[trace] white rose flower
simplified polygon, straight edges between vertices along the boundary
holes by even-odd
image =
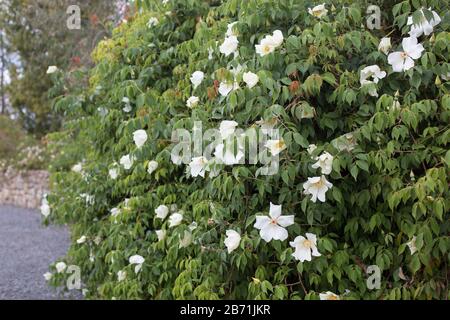
[[[189,108],[193,108],[198,105],[199,101],[200,101],[198,97],[194,96],[191,96],[186,102],[186,106]]]
[[[245,72],[243,75],[243,80],[247,85],[247,87],[251,89],[252,88],[258,83],[259,79],[258,75],[254,73],[250,72]]]
[[[421,9],[421,16],[420,21],[418,24],[414,24],[412,16],[408,17],[407,24],[411,26],[411,28],[409,32],[409,36],[417,38],[419,37],[423,34],[428,36],[429,35],[433,32],[434,27],[440,23],[441,19],[439,15],[434,11],[432,11],[433,18],[429,21],[426,18],[423,12],[423,9]]]
[[[230,253],[239,247],[240,241],[241,241],[241,237],[239,233],[233,230],[227,230],[226,233],[226,238],[224,241],[225,246],[227,247],[228,253]]]
[[[305,195],[312,195],[311,200],[311,201],[316,202],[318,198],[320,202],[325,202],[326,200],[325,193],[332,187],[332,183],[329,182],[324,175],[320,176],[307,178],[309,179],[303,184],[304,192]]]
[[[231,136],[235,131],[235,129],[238,125],[239,124],[235,121],[234,121],[225,120],[220,123],[219,129],[222,139],[224,139],[224,140]]]
[[[261,40],[260,44],[255,45],[255,49],[256,53],[260,55],[262,57],[267,55],[275,51],[276,48],[274,43],[273,42],[271,38],[266,37]]]
[[[205,175],[206,170],[205,170],[208,163],[208,161],[205,157],[201,156],[202,157],[197,157],[193,158],[191,162],[189,163],[190,173],[192,177],[195,177],[199,176],[204,177]]]
[[[382,79],[386,76],[386,72],[385,71],[381,71],[380,67],[376,65],[372,65],[366,67],[361,70],[360,75],[360,85],[364,85],[368,83],[378,83],[380,79]]]
[[[111,179],[115,180],[116,178],[117,180],[118,174],[118,170],[116,168],[113,168],[109,169],[108,173]]]
[[[320,300],[340,300],[340,297],[332,292],[330,291],[325,292],[327,293],[321,293],[319,294]]]
[[[58,71],[58,67],[56,66],[49,66],[46,72],[48,74],[52,74]]]
[[[117,217],[118,215],[119,213],[120,215],[120,209],[116,208],[112,208],[110,211],[112,217]]]
[[[221,95],[225,97],[233,90],[235,90],[239,88],[239,84],[236,82],[232,83],[226,82],[221,82],[218,90]]]
[[[125,97],[122,100],[122,102],[125,104],[122,110],[127,113],[131,112],[132,110],[132,108],[129,98]]]
[[[255,45],[255,47],[256,53],[260,55],[260,56],[264,56],[274,52],[275,49],[281,45],[284,39],[282,32],[279,30],[275,30],[272,35],[268,35],[263,38],[260,43],[260,44]]]
[[[77,241],[76,240],[77,244],[82,244],[86,242],[87,238],[84,234],[83,236],[81,236]]]
[[[230,36],[225,38],[224,42],[220,45],[219,50],[222,53],[226,56],[228,56],[236,51],[238,47],[239,42],[236,36]]]
[[[117,277],[119,282],[123,281],[125,280],[127,275],[126,271],[121,270],[117,272]]]
[[[333,156],[327,152],[323,152],[319,157],[316,157],[317,162],[312,165],[313,170],[314,169],[321,168],[321,173],[326,175],[330,174],[332,170]]]
[[[41,213],[44,217],[48,217],[50,214],[51,210],[48,202],[46,198],[44,197],[42,200],[40,208]]]
[[[169,221],[169,227],[174,227],[180,225],[183,219],[183,215],[179,213],[175,213],[171,215],[170,214]]]
[[[391,45],[391,41],[390,37],[383,37],[380,41],[378,48],[378,50],[382,52],[387,55],[392,46]]]
[[[156,230],[155,232],[157,236],[158,240],[159,241],[163,241],[165,239],[166,235],[166,230]]]
[[[392,67],[394,72],[399,72],[406,71],[414,67],[414,60],[420,58],[425,48],[418,42],[417,38],[411,37],[402,39],[402,46],[404,51],[400,52],[394,52],[388,55],[388,62]]]
[[[179,248],[184,248],[189,246],[192,242],[192,233],[186,230],[184,232],[184,236],[181,240],[180,238]]]
[[[310,144],[307,149],[307,151],[310,155],[311,154],[314,152],[315,149],[316,151],[317,147],[315,144]]]
[[[159,164],[158,163],[158,162],[153,160],[148,163],[148,167],[147,171],[150,175],[151,174],[157,169]]]
[[[164,205],[160,205],[155,209],[156,217],[160,219],[165,219],[167,216],[169,212],[169,208],[168,207]]]
[[[136,130],[133,134],[133,139],[137,147],[140,148],[144,145],[148,138],[148,136],[145,130],[139,129],[141,130]]]
[[[49,272],[45,272],[43,276],[46,281],[50,281],[53,276],[53,274]]]
[[[193,85],[194,90],[195,89],[200,85],[204,78],[204,73],[201,71],[195,71],[191,76],[190,80]]]
[[[269,149],[272,155],[277,155],[285,149],[286,149],[286,145],[283,139],[279,140],[268,140],[265,145],[265,147]]]
[[[407,243],[405,244],[409,247],[411,254],[412,255],[417,252],[418,248],[417,250],[416,243],[416,236],[412,236],[414,237]]]
[[[134,161],[134,157],[133,157],[129,155],[125,155],[121,157],[120,161],[119,161],[122,166],[127,170],[131,169],[132,166]]]
[[[237,22],[233,22],[229,24],[228,23],[227,28],[226,37],[235,36],[239,35],[233,30],[234,25],[238,23]]]
[[[135,272],[136,274],[141,270],[142,266],[142,265],[145,261],[145,260],[142,256],[138,255],[134,255],[129,258],[129,263],[132,265],[136,265],[135,268]]]
[[[314,17],[321,18],[327,15],[328,10],[325,8],[325,4],[320,4],[322,5],[318,5],[312,8],[308,8],[308,13],[314,16]]]
[[[67,266],[64,262],[57,262],[55,266],[57,273],[61,273],[64,272]]]
[[[148,22],[147,25],[148,28],[150,28],[154,26],[158,25],[159,22],[157,18],[155,17],[151,17]]]
[[[271,41],[275,47],[276,48],[282,45],[283,41],[284,41],[284,37],[281,31],[279,30],[275,30],[272,34],[272,35],[267,36]]]
[[[71,169],[73,172],[80,173],[82,172],[83,168],[81,163],[78,163],[74,165]]]
[[[311,261],[313,255],[317,257],[322,255],[317,251],[317,238],[315,234],[310,233],[306,233],[306,238],[302,236],[297,236],[294,241],[290,242],[290,246],[294,248],[295,250],[292,256],[297,260],[302,262],[307,261]]]
[[[272,240],[271,239],[285,241],[288,237],[288,233],[285,228],[289,226],[294,224],[294,215],[282,216],[281,214],[282,206],[270,203],[269,216],[256,216],[256,221],[254,225],[255,228],[260,229],[260,234],[261,238],[268,242]]]

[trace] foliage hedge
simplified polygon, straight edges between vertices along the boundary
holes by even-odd
[[[28,134],[23,130],[18,122],[4,115],[0,115],[0,171],[6,170],[11,167],[15,169],[24,170],[45,169],[48,165],[48,162],[51,156],[45,148],[45,139],[39,141],[33,136]]]
[[[447,80],[450,47],[449,16],[443,1],[431,0],[426,4],[443,19],[430,34],[418,38],[425,50],[410,71],[393,73],[385,54],[377,49],[382,37],[390,36],[393,51],[401,50],[401,42],[408,32],[407,17],[412,15],[416,23],[420,7],[419,1],[381,2],[382,30],[370,30],[365,26],[367,4],[363,1],[327,1],[328,14],[320,19],[307,12],[317,4],[310,1],[262,0],[191,1],[141,1],[141,11],[117,28],[111,38],[101,42],[93,54],[96,65],[90,72],[90,88],[61,95],[55,100],[55,108],[66,116],[64,131],[53,136],[61,151],[52,165],[52,192],[48,197],[51,209],[48,221],[72,225],[73,243],[64,261],[81,267],[82,280],[88,298],[161,299],[319,299],[319,293],[332,291],[344,299],[436,299],[448,297],[449,231],[449,150],[450,84]],[[218,127],[222,120],[235,120],[243,129],[255,126],[260,119],[275,121],[287,147],[280,155],[280,172],[272,176],[255,175],[258,165],[224,166],[217,176],[193,177],[186,174],[186,166],[173,164],[170,156],[172,131],[177,128],[192,130],[193,121],[202,121],[204,129]],[[266,243],[254,226],[256,215],[267,215],[270,203],[282,205],[283,214],[295,214],[295,224],[287,228],[290,237],[286,241],[274,240]],[[303,193],[303,186],[308,177],[320,175],[312,165],[323,150],[333,155],[332,173],[326,177],[334,185],[326,194],[326,202],[312,202],[310,196]],[[315,233],[320,256],[301,262],[295,259],[289,241],[306,233]],[[374,84],[360,88],[360,70],[369,65],[377,65],[388,74],[376,84],[378,98],[370,94]],[[255,53],[255,45],[276,30],[281,30],[285,40],[275,51],[262,57]],[[176,205],[183,213],[183,221],[179,226],[168,228],[168,221],[157,218],[155,211],[161,205]],[[237,22],[232,28],[239,42],[237,55],[224,56],[219,50],[231,22]],[[217,92],[218,84],[233,77],[231,71],[240,65],[245,69],[236,77],[241,86],[224,97]],[[368,290],[366,268],[376,264],[382,272],[380,289]],[[240,246],[229,254],[225,245],[226,231],[232,229],[241,234]],[[252,71],[260,77],[257,85],[250,89],[241,80],[243,71]],[[142,148],[137,148],[133,141],[133,132],[144,128],[149,138]],[[197,70],[206,73],[203,82],[194,90],[189,78]],[[126,170],[117,163],[127,153],[135,157],[131,170]],[[145,258],[138,273],[128,259],[136,254]],[[62,286],[68,275],[56,272],[50,282]],[[186,108],[186,100],[194,95],[200,99],[195,108]],[[158,162],[158,168],[149,175],[146,167],[151,159]],[[159,241],[155,230],[167,230],[166,239]],[[131,112],[124,112],[124,96],[130,100]],[[410,251],[407,244],[414,238],[417,252]],[[118,169],[118,179],[111,179],[109,171]],[[190,233],[193,243],[179,244]],[[157,18],[159,24],[147,26],[151,17]],[[310,155],[307,149],[310,144],[318,146]],[[82,170],[71,170],[76,162],[82,165]],[[305,117],[305,110],[312,112],[312,117]]]

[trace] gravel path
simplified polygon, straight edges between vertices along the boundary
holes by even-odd
[[[41,225],[41,216],[37,211],[6,206],[0,206],[0,299],[37,299],[41,300],[58,299],[62,298],[55,290],[47,285],[45,280],[43,274],[48,271],[48,266],[57,259],[64,256],[69,246],[69,235],[66,229],[53,226],[45,227]]]

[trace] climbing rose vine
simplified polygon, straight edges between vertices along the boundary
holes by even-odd
[[[51,138],[59,154],[52,163],[52,191],[41,203],[46,222],[71,224],[73,243],[66,257],[51,267],[45,278],[55,286],[64,285],[66,264],[80,266],[84,292],[88,298],[199,299],[434,299],[448,297],[449,230],[450,100],[450,50],[449,15],[442,1],[432,0],[423,8],[418,1],[384,2],[381,6],[381,29],[366,28],[366,1],[321,2],[281,0],[165,1],[137,1],[142,10],[115,29],[112,37],[101,42],[93,54],[96,64],[89,72],[89,86],[56,97],[54,108],[65,115],[64,130]],[[186,162],[172,150],[181,142],[171,134],[180,128],[195,133],[194,123],[202,123],[202,130],[217,129],[220,142],[209,155],[191,153]],[[275,174],[263,175],[259,164],[246,162],[251,127],[261,134],[276,129],[280,136],[265,141],[262,151],[278,158]],[[380,289],[366,286],[368,265],[380,269]],[[226,146],[236,137],[238,142],[231,151]]]

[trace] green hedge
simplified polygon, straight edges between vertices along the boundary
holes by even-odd
[[[50,156],[44,144],[44,140],[40,141],[36,140],[33,136],[27,134],[20,125],[18,121],[12,119],[7,116],[0,115],[0,171],[12,167],[19,170],[47,169]]]
[[[90,72],[90,88],[56,98],[55,108],[66,115],[65,131],[52,138],[64,147],[53,165],[49,221],[72,224],[73,243],[63,262],[79,266],[88,298],[191,299],[380,299],[435,299],[448,297],[447,277],[449,258],[449,133],[450,100],[448,79],[450,42],[449,17],[443,1],[428,1],[428,6],[442,19],[439,23],[429,10],[421,11],[418,1],[384,2],[381,7],[382,30],[369,30],[366,26],[366,2],[336,1],[325,3],[326,15],[307,11],[318,3],[287,0],[232,0],[224,1],[144,1],[142,12],[117,28],[112,38],[101,42],[93,54],[97,64]],[[199,158],[189,165],[173,163],[171,133],[182,128],[192,131],[194,121],[201,121],[204,129],[219,128],[223,121],[233,121],[243,129],[274,125],[283,138],[272,145],[281,148],[278,174],[266,176],[259,174],[260,165],[243,164],[198,168]],[[416,35],[424,50],[410,39],[405,48],[414,59],[414,67],[395,73],[391,65],[411,29],[407,17],[432,27],[432,33]],[[381,288],[372,290],[367,287],[366,267],[377,264],[381,271]],[[55,272],[50,283],[63,286],[68,274]],[[267,215],[282,210],[277,227],[269,225]],[[389,36],[392,48],[379,48],[381,38]],[[144,136],[148,137],[141,148],[133,142]],[[327,180],[328,190],[317,195],[314,186],[322,190]],[[130,170],[123,168],[133,160]],[[232,53],[237,40],[237,54]]]

